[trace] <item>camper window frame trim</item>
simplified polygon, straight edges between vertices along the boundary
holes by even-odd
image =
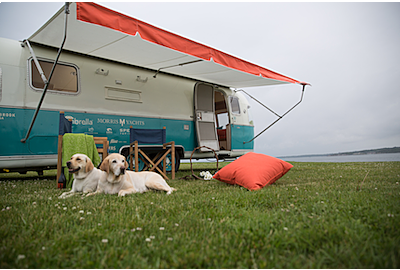
[[[241,115],[241,108],[239,100],[240,100],[239,97],[232,95],[230,96],[229,97],[229,106],[230,112],[234,115]],[[237,101],[238,109],[238,113],[233,111],[233,108],[232,103],[233,99],[236,99]]]
[[[58,61],[56,65],[63,65],[67,66],[72,67],[74,68],[77,74],[77,92],[69,92],[61,90],[58,90],[48,89],[47,92],[53,94],[73,96],[80,94],[81,90],[81,84],[80,71],[79,67],[75,64],[67,62],[62,61]],[[27,61],[28,71],[28,81],[29,86],[33,91],[38,92],[43,92],[45,88],[38,88],[33,86],[33,84],[32,63],[34,63],[34,61],[33,57],[29,57]],[[40,61],[44,61],[53,64],[55,60],[41,57],[38,57],[37,60]]]

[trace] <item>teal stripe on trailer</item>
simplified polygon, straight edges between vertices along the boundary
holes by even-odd
[[[110,144],[110,152],[118,152],[123,145],[129,144],[129,127],[132,126],[138,128],[161,128],[166,125],[167,131],[167,141],[174,141],[185,148],[190,150],[196,148],[196,140],[193,121],[151,118],[113,115],[72,112],[67,111],[64,116],[73,118],[73,133],[83,133],[101,137],[108,137]],[[33,155],[45,155],[57,153],[57,143],[59,111],[40,110],[30,136],[25,144],[20,141],[26,135],[27,129],[34,113],[34,109],[4,108],[0,108],[0,145],[1,149],[0,156]]]
[[[254,126],[236,125],[232,125],[231,128],[231,149],[234,150],[253,150],[254,146],[254,141],[247,143],[243,143],[250,141],[254,136]]]

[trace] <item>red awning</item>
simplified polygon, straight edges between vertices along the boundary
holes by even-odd
[[[208,82],[235,88],[290,83],[301,83],[296,80],[259,66],[199,43],[151,25],[147,23],[114,11],[94,3],[81,2],[71,4],[70,8],[71,12],[68,19],[68,33],[64,49],[103,58],[173,74]],[[61,43],[63,32],[64,13],[62,9],[50,19],[45,25],[29,38],[30,41],[51,46],[58,47]]]

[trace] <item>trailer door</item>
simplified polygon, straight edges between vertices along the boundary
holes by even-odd
[[[214,87],[211,85],[202,83],[198,83],[195,87],[194,92],[194,100],[195,120],[198,146],[206,146],[216,151],[219,151],[219,146],[215,124],[215,116],[214,93]],[[203,152],[210,151],[206,147],[199,150]]]

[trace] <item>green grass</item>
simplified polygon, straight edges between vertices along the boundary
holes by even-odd
[[[24,176],[17,174],[0,174],[0,268],[7,268],[400,268],[400,162],[358,163],[293,163],[294,167],[282,178],[272,185],[257,191],[250,191],[238,186],[231,186],[215,180],[171,180],[169,184],[179,190],[168,197],[160,192],[151,192],[120,197],[108,195],[102,195],[83,198],[77,196],[61,200],[57,198],[61,192],[56,187],[55,172],[51,171],[40,177],[35,173]],[[195,164],[197,176],[204,169],[214,173],[215,164]],[[189,164],[183,164],[177,178],[191,174]]]

